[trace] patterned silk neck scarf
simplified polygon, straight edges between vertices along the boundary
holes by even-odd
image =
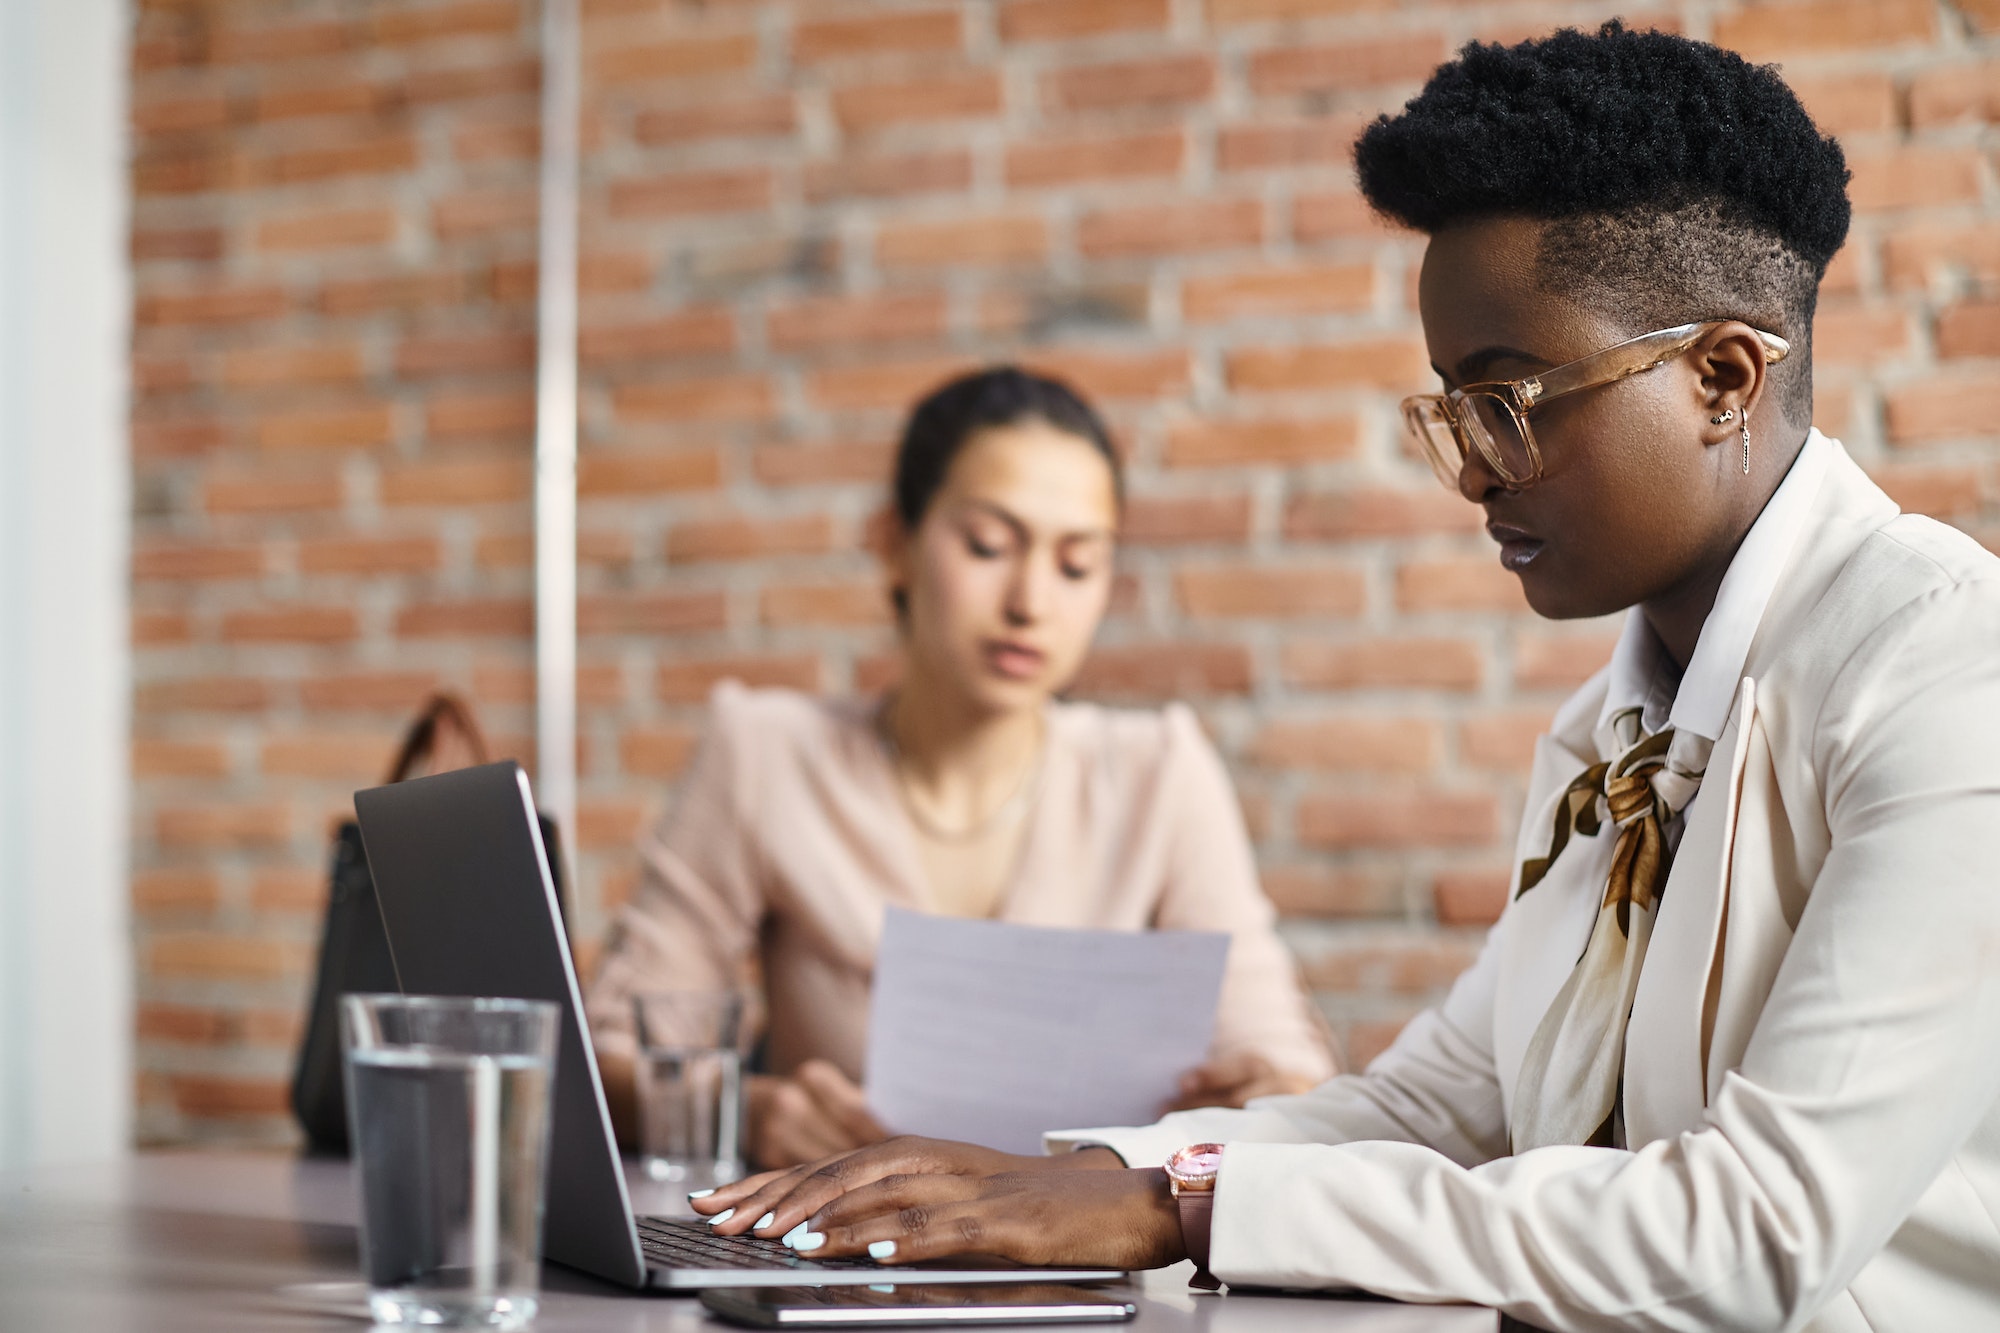
[[[1536,1028],[1524,1056],[1513,1107],[1511,1138],[1516,1153],[1551,1144],[1622,1146],[1622,1125],[1617,1123],[1624,1067],[1625,1033],[1658,902],[1672,862],[1665,828],[1698,790],[1708,744],[1691,733],[1679,744],[1672,729],[1648,736],[1641,733],[1639,709],[1617,713],[1598,751],[1617,750],[1615,757],[1590,766],[1558,800],[1548,855],[1523,862],[1518,898],[1539,884],[1573,835],[1590,839],[1609,821],[1618,829],[1608,880],[1589,940],[1578,963]]]

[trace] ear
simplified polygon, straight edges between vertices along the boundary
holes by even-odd
[[[879,511],[869,525],[868,544],[875,552],[882,566],[886,588],[900,622],[907,617],[908,590],[912,586],[916,563],[916,534],[907,528],[892,508]]]
[[[1759,411],[1770,377],[1764,344],[1750,324],[1729,320],[1713,330],[1687,354],[1699,377],[1702,410],[1706,418],[1703,437],[1711,444],[1737,440],[1741,425]],[[1726,415],[1728,420],[1718,422],[1714,419]]]

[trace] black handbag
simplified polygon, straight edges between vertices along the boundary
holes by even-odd
[[[358,825],[350,819],[341,825],[334,840],[328,902],[311,1001],[292,1084],[291,1105],[311,1151],[344,1155],[349,1151],[339,1011],[340,997],[348,993],[397,992],[399,987]],[[440,693],[427,702],[407,734],[385,781],[393,784],[411,776],[418,763],[435,760],[442,734],[455,733],[473,763],[487,763],[487,746],[469,708],[455,696]],[[566,907],[556,825],[544,814],[539,819],[560,909]]]

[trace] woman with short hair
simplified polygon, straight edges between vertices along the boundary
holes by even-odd
[[[1550,1330],[2000,1329],[2000,560],[1959,531],[1900,511],[1835,441],[1812,429],[1811,326],[1819,282],[1847,230],[1846,166],[1775,72],[1705,43],[1613,25],[1508,47],[1472,45],[1358,143],[1361,187],[1379,210],[1427,234],[1419,310],[1442,391],[1406,403],[1408,427],[1448,485],[1483,509],[1500,558],[1544,617],[1628,614],[1613,660],[1569,699],[1538,744],[1509,903],[1474,965],[1366,1071],[1237,1111],[1191,1111],[1151,1125],[1052,1135],[1062,1159],[1006,1157],[962,1146],[903,1140],[853,1156],[836,1173],[761,1177],[704,1201],[808,1251],[908,1262],[975,1247],[1034,1263],[1158,1265],[1188,1257],[1231,1285],[1364,1289],[1409,1301],[1474,1301]]]

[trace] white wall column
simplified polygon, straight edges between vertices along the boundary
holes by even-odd
[[[129,659],[127,593],[130,495],[127,437],[130,280],[128,249],[126,86],[130,18],[123,0],[0,0],[0,1168],[118,1153],[129,1143],[131,1116],[131,972],[127,877]]]
[[[541,808],[555,819],[560,832],[560,855],[573,867],[577,851],[577,621],[578,241],[580,78],[580,32],[578,0],[543,0],[542,44],[543,50],[535,482],[537,770],[536,793]]]

